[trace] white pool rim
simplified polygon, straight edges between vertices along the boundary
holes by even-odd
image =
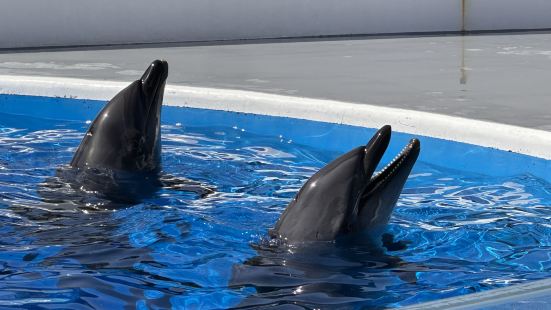
[[[416,135],[427,136],[489,147],[501,150],[514,152],[551,160],[551,132],[497,123],[426,112],[377,106],[368,104],[288,96],[240,90],[197,87],[177,85],[167,85],[165,89],[165,105],[217,110],[302,119],[374,128],[389,124],[397,131]],[[10,94],[100,100],[108,100],[126,86],[129,82],[53,77],[7,75],[0,75],[0,94]]]
[[[535,298],[543,298],[550,295],[551,291],[551,278],[539,280],[521,284],[517,284],[501,288],[493,289],[481,292],[437,300],[399,308],[405,310],[439,310],[443,309],[450,310],[467,310],[482,309],[492,307],[492,309],[498,309],[515,302],[527,305],[519,309],[527,309],[531,306],[539,310],[537,303],[531,304],[525,302]],[[540,309],[549,305],[543,304]],[[510,309],[518,309],[517,307],[510,307]]]

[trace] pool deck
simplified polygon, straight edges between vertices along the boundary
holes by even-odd
[[[551,95],[551,33],[519,33],[461,36],[385,37],[252,41],[187,44],[123,46],[29,50],[0,50],[0,75],[22,75],[68,77],[101,80],[131,81],[140,76],[149,62],[156,58],[165,58],[170,64],[169,84],[247,90],[277,94],[335,100],[424,111],[551,131],[551,110],[549,106]]]

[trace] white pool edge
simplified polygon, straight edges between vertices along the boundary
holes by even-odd
[[[433,301],[400,308],[404,310],[438,310],[442,309],[453,310],[463,310],[482,309],[488,307],[495,307],[520,300],[524,301],[528,299],[542,297],[551,295],[551,278],[522,284],[518,284],[502,288],[494,289],[482,292],[437,300]]]
[[[196,87],[176,85],[167,85],[165,91],[165,105],[208,109],[304,119],[309,120],[376,128],[389,123],[395,131],[479,145],[528,155],[545,159],[551,159],[551,132],[509,125],[433,113],[339,101],[288,96],[238,90]],[[128,82],[68,78],[8,75],[0,75],[0,94],[9,94],[101,100],[108,100],[126,86]]]

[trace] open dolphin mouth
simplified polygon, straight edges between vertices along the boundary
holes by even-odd
[[[412,160],[416,160],[419,153],[420,147],[420,143],[418,139],[411,139],[409,143],[382,169],[379,171],[375,172],[371,178],[370,183],[378,184],[383,183],[393,176],[401,167],[401,166],[406,164]]]
[[[359,192],[353,207],[351,217],[356,219],[351,222],[350,230],[361,230],[367,227],[377,229],[387,224],[397,200],[420,153],[420,141],[417,139],[411,139],[407,145],[381,170],[375,173],[375,170],[388,147],[391,135],[391,127],[387,125],[381,128],[373,137],[366,146],[363,162],[365,176],[367,181]]]
[[[364,149],[363,167],[364,175],[368,181],[363,191],[365,195],[371,189],[372,189],[392,179],[393,176],[401,171],[403,166],[410,164],[411,165],[415,162],[419,154],[420,148],[420,143],[418,139],[411,139],[409,143],[382,169],[376,172],[375,171],[388,147],[391,137],[391,126],[386,125],[377,131],[370,141],[367,144]]]

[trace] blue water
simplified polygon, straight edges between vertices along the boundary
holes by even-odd
[[[57,167],[69,162],[90,120],[102,104],[95,102],[66,101],[54,103],[38,98],[21,98],[14,96],[0,98],[0,142],[0,307],[103,309],[132,308],[149,309],[173,307],[194,309],[291,305],[309,308],[329,307],[358,308],[394,307],[495,288],[551,276],[551,187],[547,162],[521,155],[460,144],[441,150],[431,138],[421,139],[423,154],[416,165],[394,212],[388,231],[409,245],[405,250],[382,253],[362,244],[323,244],[266,251],[262,239],[300,187],[315,171],[359,141],[367,141],[374,130],[349,127],[337,128],[302,121],[303,137],[276,125],[269,130],[253,124],[259,120],[250,116],[225,113],[231,121],[217,121],[221,114],[182,108],[165,108],[163,118],[163,166],[166,173],[203,182],[217,188],[214,193],[202,199],[191,193],[162,188],[156,197],[112,211],[92,211],[90,207],[71,200],[58,204],[46,203],[40,193],[41,184],[54,174]],[[338,136],[340,129],[355,134],[325,143],[307,143],[308,139]],[[397,135],[385,161],[396,154],[408,135]],[[451,153],[439,163],[425,153]],[[487,174],[482,166],[467,160],[474,155],[487,166]],[[449,150],[462,150],[463,154],[452,154]]]

